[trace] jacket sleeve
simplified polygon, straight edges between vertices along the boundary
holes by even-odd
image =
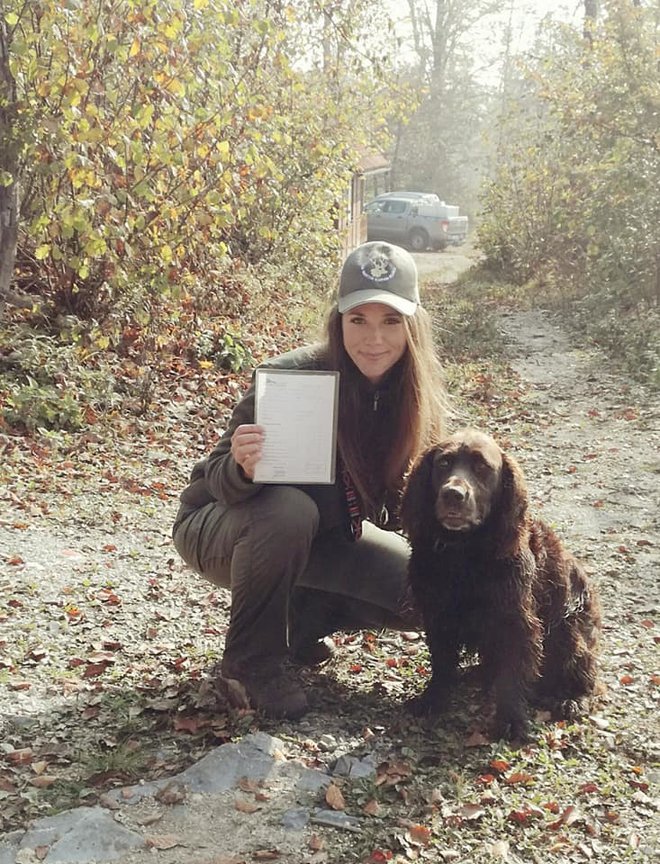
[[[235,407],[227,428],[217,445],[206,460],[204,477],[207,489],[214,499],[230,506],[248,499],[260,491],[262,484],[256,483],[247,478],[231,453],[231,438],[238,425],[254,422],[254,406],[255,394],[253,381],[252,385]]]

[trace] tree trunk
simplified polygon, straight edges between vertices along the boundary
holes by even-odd
[[[593,37],[599,13],[599,0],[584,0],[584,11],[583,36],[590,46],[593,45]]]
[[[18,221],[17,217],[18,209],[18,186],[15,182],[7,187],[0,185],[0,315],[6,302],[15,304],[16,298],[11,291],[11,283],[13,278],[14,266],[16,254]],[[30,300],[26,305],[32,305]]]
[[[9,37],[4,17],[0,15],[0,316],[7,303],[28,308],[32,306],[32,300],[15,294],[11,289],[16,255],[18,228],[18,149],[15,126],[16,106],[16,85],[9,66]]]

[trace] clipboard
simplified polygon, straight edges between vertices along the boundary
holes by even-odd
[[[340,372],[316,370],[287,370],[265,367],[255,371],[255,422],[265,428],[265,438],[262,457],[255,466],[254,481],[259,483],[302,484],[331,484],[335,482],[339,383]]]

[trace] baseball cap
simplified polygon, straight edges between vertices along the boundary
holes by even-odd
[[[367,303],[384,303],[407,317],[414,314],[420,301],[419,295],[417,267],[411,254],[401,247],[386,242],[374,241],[362,244],[348,255],[341,270],[338,298],[338,311],[342,314],[360,305]]]

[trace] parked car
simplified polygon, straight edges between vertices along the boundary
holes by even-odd
[[[412,192],[406,190],[381,194],[366,205],[364,209],[367,216],[367,231],[369,240],[385,240],[402,245],[406,245],[416,251],[422,251],[430,247],[441,250],[451,243],[457,245],[463,242],[467,236],[468,220],[466,216],[459,216],[459,207],[452,205],[447,205],[434,193]]]

